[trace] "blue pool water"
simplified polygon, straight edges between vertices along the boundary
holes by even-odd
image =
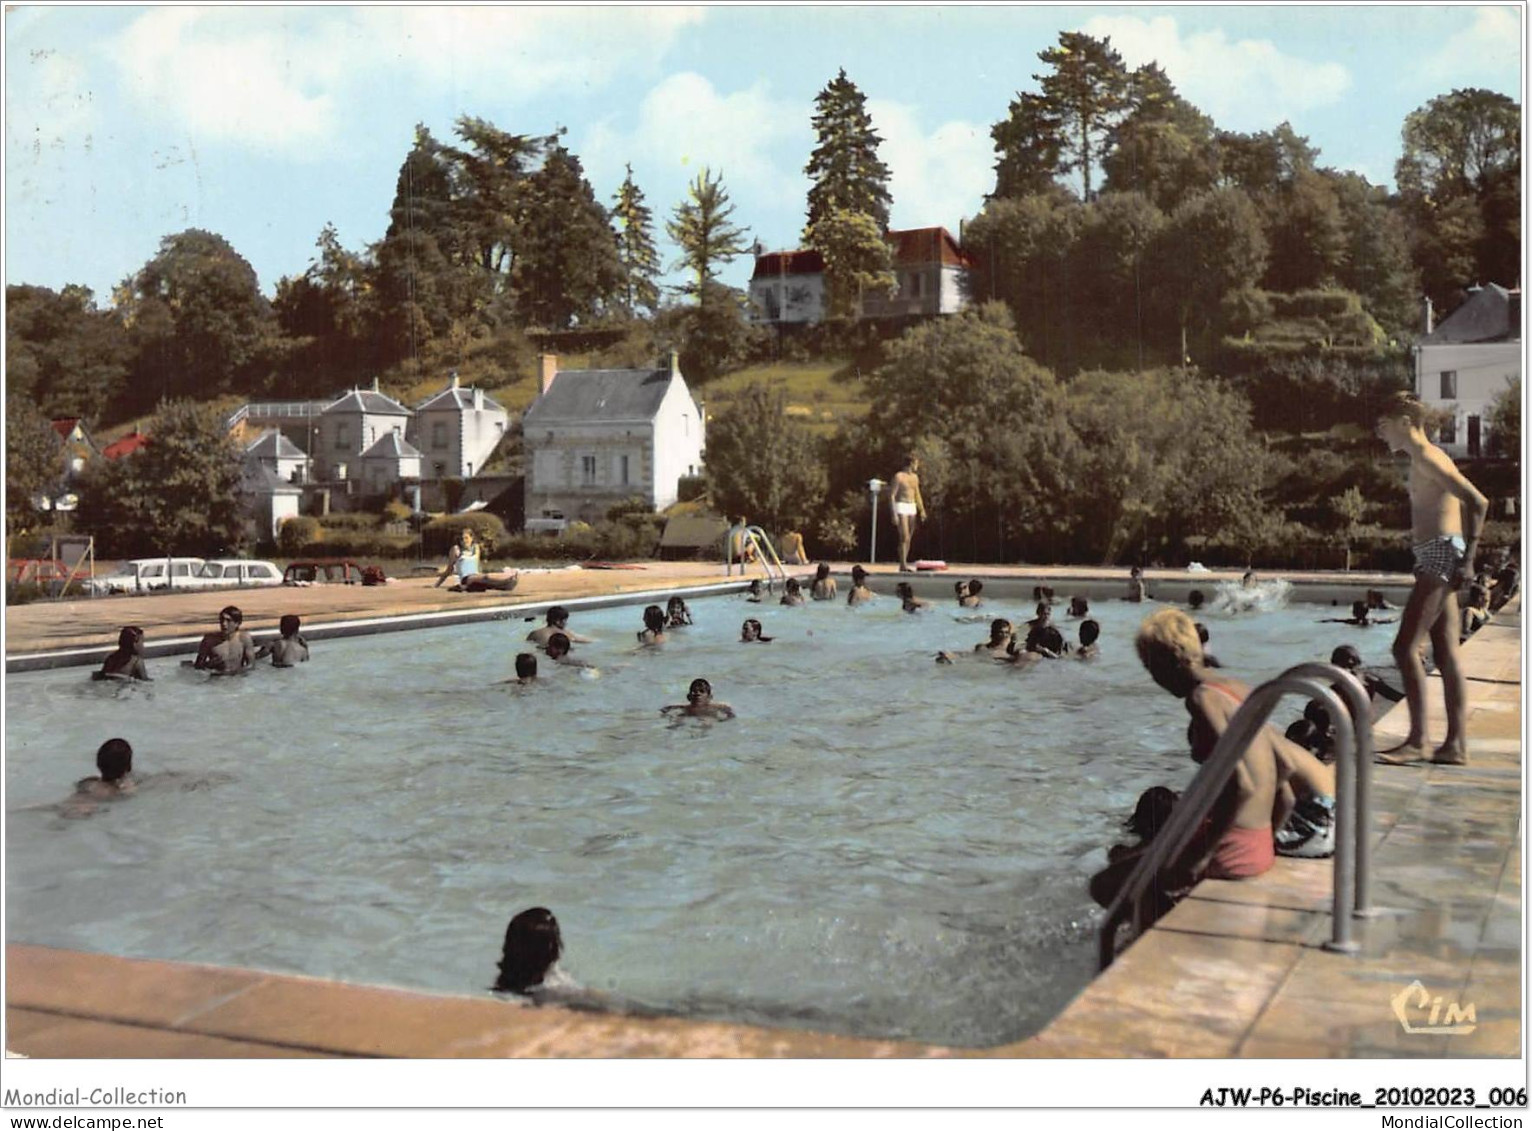
[[[988,1045],[1034,1033],[1089,981],[1097,914],[1084,889],[1141,789],[1189,780],[1183,707],[1149,683],[1132,652],[1132,632],[1151,606],[1093,600],[1103,631],[1101,660],[1011,670],[978,661],[936,666],[938,648],[967,649],[986,636],[988,615],[1025,619],[1023,600],[995,601],[980,623],[957,623],[953,604],[910,617],[890,597],[854,611],[838,602],[788,609],[725,596],[692,603],[696,623],[659,651],[633,652],[639,608],[577,612],[570,627],[600,639],[576,652],[602,666],[599,679],[543,664],[542,687],[502,686],[529,625],[518,620],[314,643],[311,664],[220,681],[152,660],[153,685],[91,684],[82,668],[9,677],[5,710],[8,940],[160,959],[226,964],[471,995],[490,984],[506,919],[534,903],[553,907],[565,930],[565,966],[584,984],[686,1014],[963,1045]],[[1370,663],[1385,663],[1392,630],[1316,624],[1328,605],[1206,615],[1214,654],[1251,683],[1352,642]],[[86,820],[63,820],[54,807],[91,768],[96,746],[114,734],[132,741],[144,788]],[[731,722],[672,726],[658,713],[702,674],[739,713]],[[737,644],[744,617],[762,619],[773,644]]]

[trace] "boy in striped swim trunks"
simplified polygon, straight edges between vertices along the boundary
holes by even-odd
[[[1466,765],[1466,684],[1458,657],[1459,612],[1457,594],[1470,573],[1489,502],[1424,433],[1425,406],[1410,394],[1401,393],[1383,410],[1376,432],[1391,450],[1409,455],[1408,487],[1411,503],[1415,583],[1400,620],[1392,651],[1402,677],[1410,718],[1409,734],[1401,744],[1379,753],[1378,760],[1387,764],[1410,764],[1430,760],[1439,764]],[[1436,664],[1442,675],[1447,725],[1444,742],[1429,755],[1426,750],[1428,722],[1423,648],[1428,635]]]

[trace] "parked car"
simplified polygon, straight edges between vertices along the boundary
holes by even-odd
[[[280,583],[291,586],[304,586],[316,584],[363,584],[363,568],[352,559],[326,559],[295,560],[289,564]]]
[[[554,508],[543,508],[539,517],[529,518],[524,522],[524,532],[529,534],[536,533],[543,533],[555,536],[561,534],[566,530],[568,523],[562,511]]]
[[[172,588],[191,588],[189,583],[204,564],[204,559],[195,557],[157,557],[124,561],[113,573],[92,579],[88,584],[89,591],[97,595],[116,593],[142,592]]]
[[[206,561],[187,583],[188,587],[199,589],[247,586],[279,586],[283,580],[283,573],[270,561],[236,559],[213,559]]]

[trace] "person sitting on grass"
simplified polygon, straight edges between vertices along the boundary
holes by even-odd
[[[811,588],[811,596],[816,601],[834,600],[837,595],[837,585],[831,574],[830,567],[827,562],[820,562],[816,568],[816,573]]]
[[[1100,634],[1100,627],[1098,622],[1093,619],[1087,619],[1081,622],[1079,633],[1079,647],[1075,654],[1078,660],[1091,660],[1097,658],[1100,654],[1100,649],[1097,641]]]
[[[758,619],[750,618],[743,622],[741,632],[741,643],[759,642],[763,643],[770,642],[775,638],[764,636],[762,624]]]
[[[279,638],[262,645],[256,651],[256,659],[271,655],[273,667],[287,668],[310,659],[308,644],[300,633],[301,621],[297,615],[287,613],[279,619]]]
[[[912,586],[907,582],[899,582],[896,587],[896,593],[900,597],[902,610],[907,613],[918,613],[931,607],[929,601],[915,596]]]
[[[555,633],[562,633],[570,643],[592,643],[592,639],[571,631],[568,627],[569,611],[561,605],[556,605],[549,608],[545,614],[546,624],[531,631],[525,639],[545,648],[550,637]]]
[[[667,626],[665,612],[657,605],[648,605],[643,612],[644,629],[637,633],[638,642],[644,646],[661,646],[669,640],[665,630]]]
[[[120,630],[117,650],[106,657],[100,670],[92,674],[93,680],[150,680],[144,660],[144,630],[138,626],[125,626]]]
[[[688,690],[686,704],[672,704],[661,708],[661,713],[679,718],[690,717],[719,720],[735,718],[735,711],[727,704],[714,700],[711,685],[704,677],[692,680]]]
[[[785,591],[780,601],[781,605],[791,607],[803,606],[806,602],[800,582],[795,578],[788,578],[785,583]]]
[[[853,587],[848,595],[847,606],[855,606],[874,599],[875,595],[866,584],[868,572],[859,564],[852,567],[851,576]]]

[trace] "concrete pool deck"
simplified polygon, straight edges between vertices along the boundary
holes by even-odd
[[[1470,766],[1376,769],[1374,892],[1380,915],[1357,923],[1358,955],[1334,955],[1319,946],[1329,933],[1330,865],[1325,861],[1284,860],[1258,881],[1203,883],[1033,1038],[978,1051],[723,1023],[513,1008],[481,996],[446,996],[243,970],[122,958],[12,943],[6,946],[6,1047],[33,1057],[922,1057],[1515,1057],[1521,1051],[1521,625],[1518,599],[1464,646],[1470,705]],[[416,578],[378,589],[334,587],[186,594],[21,606],[7,611],[7,655],[113,644],[118,626],[130,618],[154,635],[198,634],[231,599],[259,631],[290,610],[316,622],[551,601],[726,582],[716,563],[656,563],[644,571],[558,571],[529,575],[515,594],[454,595]],[[957,567],[945,577],[976,576],[1122,582],[1123,571]],[[1475,1009],[1471,1033],[1411,1032],[1430,1025],[1429,1001]],[[1149,581],[1210,583],[1235,575],[1150,571]],[[1402,704],[1377,724],[1380,746],[1406,728]],[[1399,576],[1348,575],[1346,588],[1399,586]],[[1285,578],[1339,584],[1337,575],[1289,574]],[[1441,725],[1440,682],[1432,679],[1433,718]]]

